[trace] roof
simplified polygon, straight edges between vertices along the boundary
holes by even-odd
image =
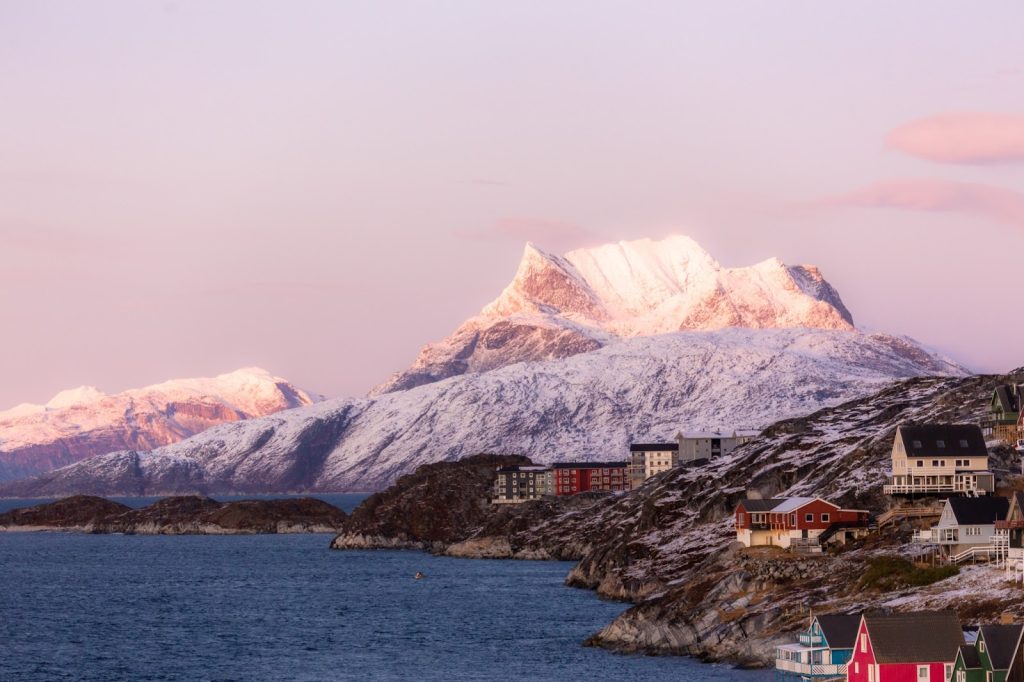
[[[946,610],[866,615],[864,617],[877,663],[908,663],[949,662],[954,660],[959,646],[964,643],[963,633],[955,611]]]
[[[784,501],[784,499],[744,499],[739,502],[747,512],[765,512],[773,510],[778,505]]]
[[[964,662],[965,669],[978,669],[982,667],[981,661],[977,651],[976,647],[969,645],[961,645],[959,648],[959,653]]]
[[[782,503],[771,510],[775,513],[782,513],[793,512],[810,503],[821,498],[807,497],[793,497],[789,498],[783,498]],[[838,509],[838,505],[822,501]]]
[[[630,451],[633,452],[660,451],[678,451],[679,447],[678,442],[667,442],[665,443],[635,443],[630,445]]]
[[[550,467],[546,466],[506,466],[497,468],[497,473],[520,472],[541,472],[550,470]]]
[[[559,469],[583,469],[606,468],[623,468],[628,466],[628,462],[624,461],[605,462],[597,461],[591,462],[570,462],[556,463],[552,464],[552,468]]]
[[[1007,384],[1003,384],[996,387],[994,393],[993,402],[997,402],[1002,412],[1016,412],[1019,410],[1018,397],[1018,390],[1016,386]]]
[[[993,524],[998,520],[1006,520],[1009,504],[1009,499],[1004,497],[989,496],[981,497],[949,497],[946,502],[950,507],[958,524],[965,525],[986,525]]]
[[[980,426],[971,424],[929,424],[925,425],[902,425],[897,432],[902,436],[904,448],[908,457],[931,457],[939,455],[952,456],[987,456],[988,453]],[[940,441],[945,445],[941,448],[937,445]]]
[[[859,614],[829,614],[816,616],[817,621],[827,642],[832,649],[848,649],[854,647],[861,617]]]
[[[1019,624],[995,624],[981,626],[979,638],[984,640],[994,670],[1008,670],[1023,626]]]
[[[1019,491],[1015,491],[1012,498],[1011,507],[1015,501],[1015,503],[1019,513],[1024,514],[1024,492]],[[1007,513],[1007,518],[1009,518],[1009,510]]]

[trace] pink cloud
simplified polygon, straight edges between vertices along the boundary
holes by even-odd
[[[927,160],[948,163],[971,164],[993,164],[1019,162],[1024,161],[1024,114],[970,112],[940,114],[911,121],[891,131],[886,138],[887,147]]]
[[[979,215],[1018,227],[1024,227],[1024,193],[982,184],[924,179],[905,179],[884,181],[828,201],[829,205],[903,209],[924,211],[951,212]]]
[[[453,235],[457,238],[469,241],[485,241],[490,242],[503,241],[519,243],[532,241],[543,247],[551,249],[565,249],[577,246],[595,239],[595,233],[578,225],[563,222],[530,218],[503,218],[496,221],[494,225],[488,229],[472,231],[454,231]]]

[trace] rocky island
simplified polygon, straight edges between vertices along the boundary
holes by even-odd
[[[826,496],[847,506],[881,513],[894,503],[881,492],[896,427],[902,423],[967,420],[983,413],[994,386],[1007,377],[913,378],[890,386],[877,394],[773,425],[757,440],[706,464],[670,470],[628,493],[580,496],[507,505],[490,505],[494,467],[529,462],[512,456],[481,456],[425,466],[365,501],[345,522],[331,546],[336,549],[414,548],[457,557],[576,560],[566,580],[567,585],[595,590],[600,596],[635,604],[590,639],[587,644],[625,651],[684,655],[754,667],[772,665],[775,645],[790,642],[810,613],[952,608],[967,622],[996,618],[1000,613],[1024,614],[1024,592],[998,571],[983,565],[933,572],[911,563],[913,523],[906,521],[888,526],[842,548],[819,555],[795,555],[776,548],[745,548],[735,541],[732,512],[737,501],[747,496]],[[991,458],[1011,483],[1016,460],[1011,451],[994,450]]]
[[[219,534],[332,533],[341,528],[346,516],[343,511],[321,500],[309,498],[242,500],[223,503],[205,496],[179,496],[166,498],[146,507],[137,509],[99,497],[80,495],[37,506],[12,510],[0,515],[0,532],[27,531],[71,531],[91,533],[161,534]]]

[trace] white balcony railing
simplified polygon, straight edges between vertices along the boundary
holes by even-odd
[[[847,672],[847,664],[814,664],[782,659],[776,659],[776,669],[783,671],[807,675],[823,676],[832,675],[842,678],[846,676]]]

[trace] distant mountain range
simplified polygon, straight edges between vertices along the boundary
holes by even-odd
[[[724,269],[689,238],[678,237],[658,242],[644,240],[581,250],[557,258],[528,245],[514,280],[499,297],[442,343],[427,346],[411,369],[396,375],[368,398],[333,400],[239,423],[220,425],[185,441],[155,449],[133,447],[89,459],[30,480],[0,485],[0,495],[47,496],[69,493],[132,494],[378,489],[422,464],[482,452],[518,453],[540,461],[625,458],[630,439],[670,438],[678,431],[733,427],[756,428],[875,392],[896,379],[926,375],[963,376],[967,370],[905,338],[860,332],[837,292],[813,266],[786,266],[775,258],[748,268]]]
[[[97,455],[125,449],[148,450],[180,441],[218,424],[267,415],[285,409],[313,404],[323,397],[302,390],[283,379],[261,369],[249,368],[211,378],[181,379],[107,396],[94,387],[81,387],[61,392],[44,405],[24,404],[0,413],[0,481],[35,475]]]

